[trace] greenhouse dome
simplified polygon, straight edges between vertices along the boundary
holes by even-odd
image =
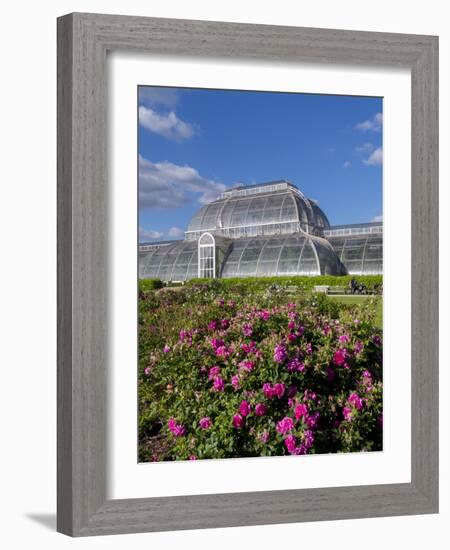
[[[185,239],[190,240],[197,240],[202,232],[206,231],[232,238],[236,238],[263,235],[288,234],[301,230],[309,234],[321,235],[323,228],[329,227],[328,219],[316,203],[308,199],[291,183],[284,181],[276,181],[257,185],[240,187],[225,191],[219,199],[201,208],[192,218],[185,233]]]
[[[225,191],[219,199],[204,206],[193,216],[189,224],[183,241],[170,241],[139,244],[139,278],[158,278],[165,281],[183,281],[194,278],[224,278],[257,276],[375,274],[382,273],[382,223],[373,223],[331,227],[327,217],[315,201],[308,199],[290,182],[282,180],[250,186],[243,186]]]

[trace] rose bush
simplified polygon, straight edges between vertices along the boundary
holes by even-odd
[[[139,302],[139,418],[140,460],[144,461],[310,454],[380,450],[382,445],[382,333],[374,324],[376,298],[367,298],[363,305],[348,306],[329,299],[323,295],[299,295],[295,297],[279,292],[274,297],[265,291],[248,293],[238,286],[225,289],[209,283],[171,290],[141,292]]]

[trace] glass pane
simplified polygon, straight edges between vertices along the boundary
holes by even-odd
[[[276,261],[269,262],[265,261],[265,262],[260,261],[258,265],[256,274],[259,276],[272,276],[276,275],[276,271],[277,263]]]

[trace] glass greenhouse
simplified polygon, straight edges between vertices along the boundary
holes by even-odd
[[[139,278],[157,278],[167,281],[183,281],[193,278],[222,278],[256,276],[374,274],[382,273],[382,223],[373,223],[332,227],[324,213],[316,203],[302,194],[297,187],[285,180],[250,186],[244,186],[225,191],[219,199],[202,207],[190,221],[183,241],[168,241],[156,243],[144,243],[139,245]]]
[[[192,218],[185,233],[186,240],[198,240],[202,233],[206,231],[232,238],[251,237],[262,235],[271,235],[290,234],[301,231],[310,234],[321,235],[324,227],[329,227],[328,218],[314,202],[309,200],[294,186],[287,182],[268,182],[270,183],[238,188],[224,192],[221,198],[201,208]]]
[[[364,275],[382,274],[382,260],[383,248],[382,235],[363,235],[348,237],[329,237],[329,241],[335,250],[341,261],[346,267],[349,274]]]

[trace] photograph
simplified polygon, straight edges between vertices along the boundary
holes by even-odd
[[[137,462],[150,462],[282,456],[301,457],[314,454],[383,452],[383,97],[375,97],[265,91],[181,88],[141,85],[137,87],[138,167],[138,277],[136,294],[138,303],[138,375]]]

